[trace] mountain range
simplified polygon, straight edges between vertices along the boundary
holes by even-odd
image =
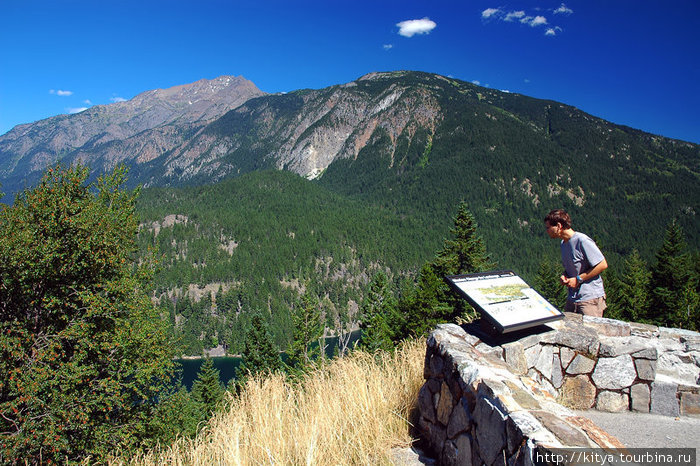
[[[35,183],[49,164],[83,161],[97,174],[121,162],[130,167],[130,182],[148,187],[202,185],[264,169],[288,170],[343,195],[445,226],[459,201],[467,201],[479,222],[496,231],[497,243],[511,244],[500,258],[516,257],[515,248],[527,248],[530,234],[538,234],[542,216],[552,207],[565,207],[606,242],[621,256],[660,233],[670,218],[679,218],[694,245],[698,244],[700,197],[700,145],[646,133],[601,119],[564,104],[486,88],[451,78],[419,71],[373,72],[351,82],[316,90],[305,89],[283,94],[265,94],[246,78],[224,76],[164,90],[147,91],[126,102],[96,106],[75,115],[63,115],[19,126],[0,137],[0,182],[5,193],[12,194]]]
[[[155,90],[144,92],[125,102],[94,106],[77,114],[56,116],[33,123],[19,125],[0,137],[0,180],[6,192],[14,192],[36,182],[45,168],[60,161],[66,165],[76,161],[83,161],[101,173],[118,164],[141,165],[181,146],[205,126],[251,98],[264,95],[253,83],[241,77],[223,76],[212,80],[204,80],[163,90]]]

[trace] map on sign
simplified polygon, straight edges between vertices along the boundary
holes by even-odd
[[[502,333],[523,329],[563,318],[563,314],[534,290],[523,280],[511,271],[500,271],[474,274],[450,276],[446,277],[449,283],[464,297]]]

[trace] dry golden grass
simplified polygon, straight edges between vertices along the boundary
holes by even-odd
[[[254,465],[266,464],[287,465],[322,465],[389,464],[391,448],[410,444],[409,417],[415,406],[422,379],[425,341],[405,342],[394,354],[381,353],[375,356],[358,351],[344,358],[333,360],[306,376],[302,381],[292,384],[279,374],[249,381],[239,397],[231,397],[227,410],[216,415],[195,439],[181,439],[172,445],[126,460],[114,463],[154,465]]]

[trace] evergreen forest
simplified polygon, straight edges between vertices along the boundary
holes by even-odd
[[[559,246],[545,235],[541,220],[547,212],[535,209],[530,201],[525,203],[531,210],[527,221],[497,216],[483,205],[493,202],[487,198],[474,201],[456,200],[450,211],[442,214],[431,206],[450,203],[445,194],[424,189],[423,204],[412,204],[401,197],[390,206],[387,199],[337,193],[323,182],[311,181],[285,171],[270,170],[251,173],[213,185],[187,188],[152,188],[143,190],[137,206],[141,220],[138,242],[142,254],[155,256],[158,267],[155,277],[155,297],[167,311],[182,354],[199,355],[206,349],[221,345],[228,354],[241,354],[251,311],[263,312],[276,345],[283,350],[293,335],[292,312],[301,296],[312,296],[320,306],[326,335],[338,335],[359,325],[362,313],[360,307],[372,279],[379,273],[385,275],[386,285],[398,299],[415,285],[424,264],[437,254],[449,232],[458,206],[463,202],[478,225],[486,253],[491,258],[490,269],[511,269],[543,291],[558,281]],[[571,208],[575,228],[595,238],[611,265],[605,280],[611,287],[622,286],[630,267],[644,265],[649,272],[655,267],[668,225],[677,230],[674,254],[683,256],[684,279],[693,289],[693,272],[698,266],[697,246],[689,243],[681,220],[671,219],[665,226],[648,220],[636,234],[610,234],[610,218],[587,209]],[[656,304],[654,313],[614,314],[623,318],[662,322],[663,308]],[[550,293],[549,297],[563,308],[562,298]],[[630,251],[629,235],[639,239]],[[614,304],[619,296],[616,292],[609,297]],[[688,323],[677,325],[692,329]]]

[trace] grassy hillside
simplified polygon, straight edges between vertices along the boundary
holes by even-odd
[[[422,380],[425,341],[408,341],[393,353],[369,354],[359,351],[312,371],[298,383],[292,383],[279,374],[249,381],[239,396],[229,398],[228,407],[214,416],[195,439],[184,439],[129,459],[115,459],[111,464],[155,465],[176,464],[303,464],[326,465],[351,464],[391,464],[391,448],[411,445],[410,425]]]

